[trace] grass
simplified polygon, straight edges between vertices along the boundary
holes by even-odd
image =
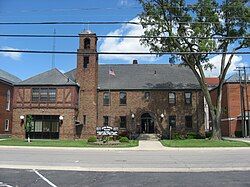
[[[218,141],[206,139],[186,139],[182,140],[161,140],[162,145],[169,147],[180,147],[184,148],[197,147],[250,147],[250,143],[249,143],[238,141],[224,140]]]
[[[106,145],[104,146],[96,145],[92,145],[87,143],[87,140],[33,140],[29,143],[25,140],[5,139],[7,140],[1,140],[0,142],[0,146],[27,146],[46,147],[75,147],[84,148],[89,147],[100,148],[118,148],[133,147],[138,146],[138,141],[136,140],[130,140],[128,144],[110,145],[111,146]]]

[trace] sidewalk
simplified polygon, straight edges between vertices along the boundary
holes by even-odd
[[[242,141],[245,142],[250,143],[250,138],[237,138],[227,137],[223,137],[223,139],[228,140],[238,141]]]
[[[152,150],[163,151],[167,149],[167,148],[163,146],[160,142],[161,141],[156,141],[140,140],[139,142],[139,146],[135,148],[137,148],[137,150]]]

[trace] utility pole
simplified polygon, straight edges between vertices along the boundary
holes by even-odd
[[[240,89],[241,101],[242,121],[242,127],[243,137],[246,137],[250,135],[250,114],[249,107],[248,90],[248,78],[246,70],[246,68],[250,68],[250,67],[245,67],[245,66],[243,67],[236,67],[239,72]],[[242,81],[241,81],[243,76],[245,81],[244,80],[246,91],[244,95],[244,86],[242,86]],[[246,103],[247,113],[245,111],[245,100],[244,98],[246,94]],[[241,75],[241,71],[244,71],[243,75],[242,77]],[[246,119],[246,114],[247,114],[247,118]],[[244,116],[244,121],[243,119]],[[244,111],[244,115],[243,113]]]
[[[53,42],[52,51],[55,52],[55,44],[56,40],[55,42],[56,29],[54,29],[53,35],[54,33]],[[52,69],[55,68],[55,53],[52,53],[52,66],[51,67]]]

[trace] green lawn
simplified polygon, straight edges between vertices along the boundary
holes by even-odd
[[[128,144],[112,145],[111,146],[107,145],[103,146],[93,145],[87,143],[87,140],[33,140],[29,143],[25,140],[5,139],[7,140],[2,140],[0,141],[0,145],[7,146],[32,146],[51,147],[83,147],[81,148],[88,147],[93,147],[116,148],[129,147],[133,147],[138,146],[138,141],[136,140],[130,140],[130,142]]]
[[[161,142],[164,146],[171,147],[208,147],[250,147],[250,143],[243,142],[237,141],[224,140],[218,141],[211,140],[205,139],[186,139],[182,140],[161,140]]]

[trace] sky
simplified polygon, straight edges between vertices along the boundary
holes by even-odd
[[[132,21],[138,21],[137,15],[142,12],[141,5],[135,0],[110,0],[106,1],[100,0],[72,0],[74,1],[63,0],[0,0],[0,22],[38,22],[61,21],[67,22],[74,21],[90,22],[105,21],[115,21],[119,22]],[[0,69],[8,72],[24,80],[33,76],[51,69],[54,67],[63,72],[66,72],[76,68],[76,55],[54,54],[56,55],[48,54],[12,53],[0,53]],[[141,26],[128,24],[113,24],[97,25],[87,24],[83,25],[78,24],[74,25],[0,25],[0,34],[30,34],[53,35],[54,31],[58,35],[77,35],[85,29],[89,29],[99,35],[124,35],[142,35],[143,33]],[[79,44],[78,38],[38,38],[8,37],[0,36],[0,49],[5,49],[63,51],[77,51]],[[148,52],[148,48],[141,46],[138,39],[126,39],[104,38],[98,38],[98,51],[125,52]],[[160,64],[169,62],[167,55],[161,57],[140,55],[135,56],[121,55],[99,55],[99,64],[131,64],[133,59],[137,59],[140,64]],[[233,59],[232,67],[229,70],[229,74],[233,73],[236,66],[250,66],[249,55],[236,55]],[[212,71],[207,71],[206,75],[210,77],[214,76],[218,76],[219,68],[220,55],[211,57],[210,62],[214,64],[216,68]]]

